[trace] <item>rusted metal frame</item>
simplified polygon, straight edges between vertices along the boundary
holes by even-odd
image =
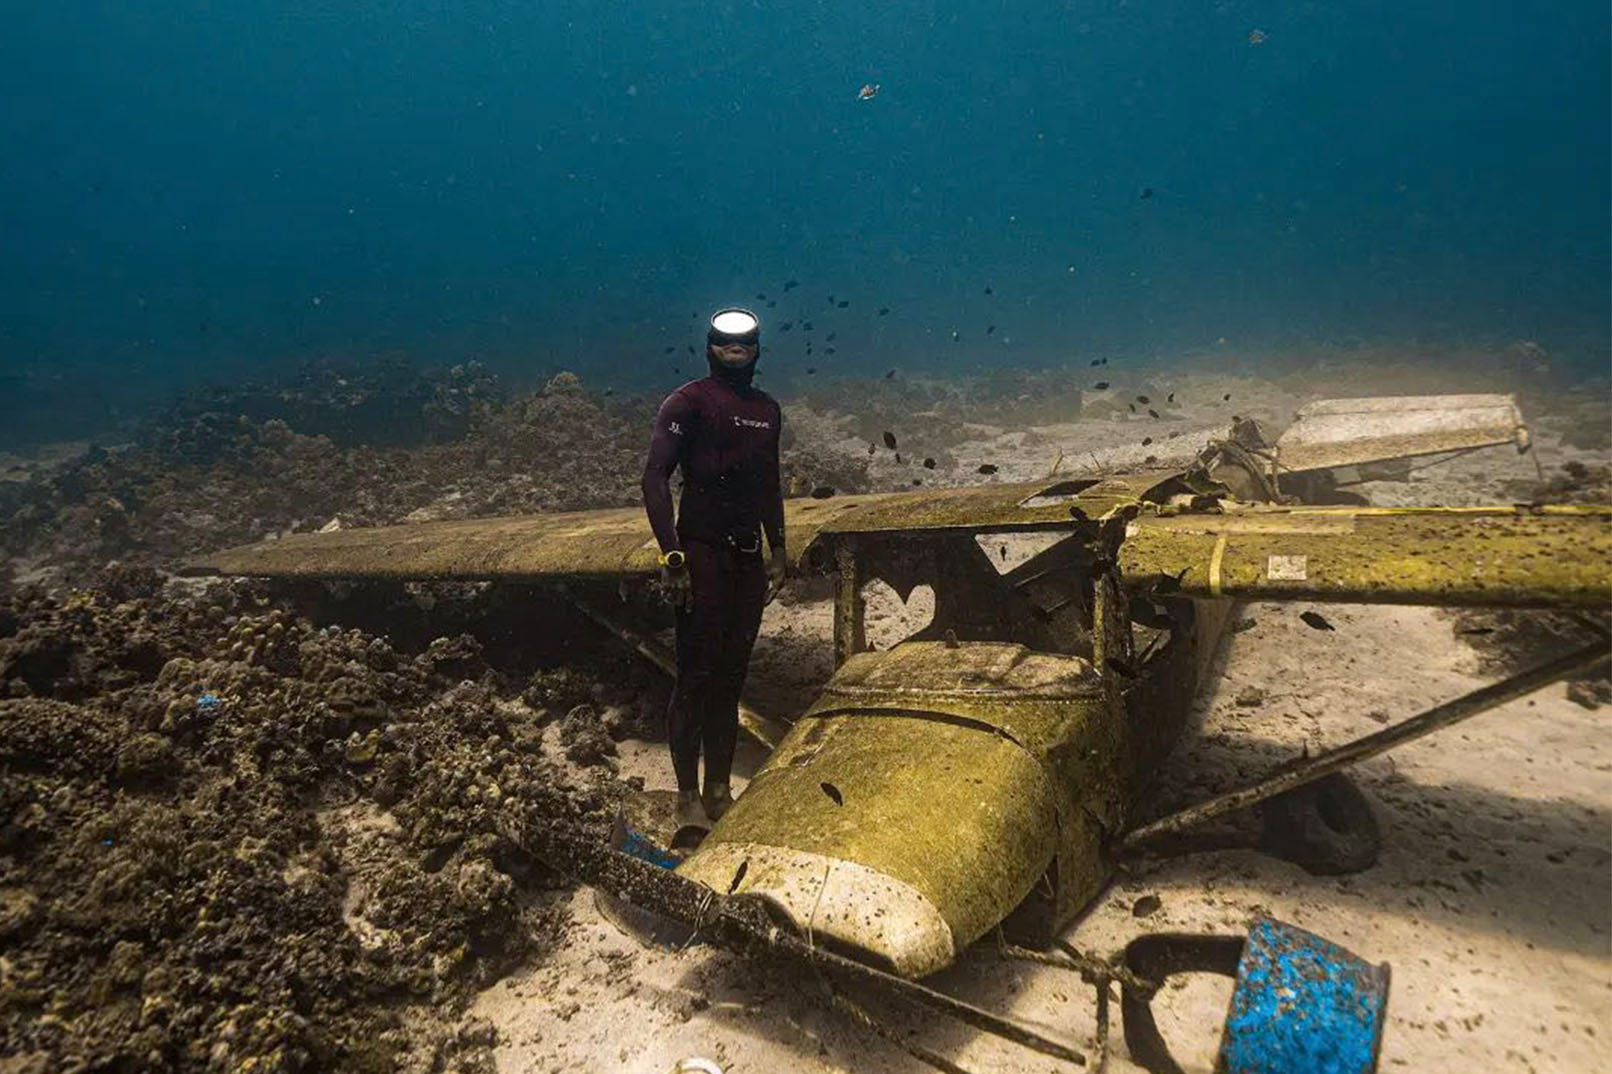
[[[561,591],[579,611],[666,674],[676,679],[677,674],[675,656],[660,645],[610,616],[596,605],[561,586]],[[738,705],[739,725],[744,731],[769,750],[774,749],[787,733],[787,728],[759,713],[741,699]]]
[[[1084,1066],[1086,1058],[1078,1048],[1048,1036],[1027,1025],[923,985],[874,968],[812,944],[774,924],[755,900],[722,896],[707,886],[608,847],[603,836],[577,825],[530,813],[523,817],[501,817],[499,834],[557,870],[610,896],[693,927],[707,942],[747,955],[767,955],[808,967],[843,981],[860,983],[923,1005],[979,1029],[1052,1057]]]
[[[865,629],[865,601],[862,591],[863,578],[857,561],[857,537],[841,534],[834,539],[834,551],[836,570],[834,608],[834,637],[835,667],[841,666],[851,655],[867,649]]]
[[[1186,808],[1129,832],[1119,845],[1122,852],[1134,852],[1150,839],[1178,832],[1269,799],[1528,694],[1561,679],[1586,670],[1610,658],[1605,636],[1597,641],[1536,668],[1460,696],[1382,730],[1311,757],[1284,766],[1249,785]]]

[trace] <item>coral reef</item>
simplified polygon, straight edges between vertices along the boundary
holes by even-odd
[[[0,595],[0,834],[0,935],[8,954],[0,979],[0,1052],[25,1069],[488,1069],[486,1034],[451,1024],[456,1003],[521,957],[557,940],[564,918],[518,897],[520,886],[545,883],[545,871],[499,835],[499,817],[529,812],[581,821],[604,817],[615,792],[607,773],[560,769],[540,749],[540,719],[482,659],[473,638],[438,638],[414,655],[364,631],[314,627],[248,584],[214,584],[196,593],[160,586],[150,573],[124,568],[90,589],[61,593],[25,588]],[[573,711],[574,740],[598,741],[602,724]],[[409,1003],[428,1004],[439,1019],[400,1017]]]

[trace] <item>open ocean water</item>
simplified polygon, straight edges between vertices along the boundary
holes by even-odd
[[[0,59],[0,446],[105,433],[189,386],[275,376],[313,358],[368,361],[391,353],[431,366],[477,359],[512,383],[538,383],[561,368],[624,392],[668,389],[703,364],[686,361],[711,307],[745,301],[764,316],[768,383],[787,389],[807,364],[829,374],[1060,366],[1111,353],[1182,361],[1218,346],[1257,356],[1316,346],[1537,343],[1560,365],[1591,373],[1608,368],[1610,296],[1609,10],[1604,0],[1308,3],[1065,2],[721,3],[253,0],[126,3],[62,0],[6,6]]]

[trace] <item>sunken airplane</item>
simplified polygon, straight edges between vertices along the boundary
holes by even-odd
[[[1361,869],[1376,858],[1376,821],[1342,768],[1604,661],[1609,648],[1597,614],[1612,604],[1612,505],[1392,508],[1367,506],[1347,487],[1490,446],[1528,450],[1528,435],[1511,396],[1463,395],[1317,401],[1273,443],[1248,419],[1180,465],[1033,482],[787,501],[787,545],[799,568],[833,575],[836,670],[814,703],[786,728],[744,709],[741,723],[772,751],[733,808],[683,857],[650,804],[639,808],[621,851],[578,844],[553,828],[519,827],[522,837],[610,895],[697,927],[708,941],[800,958],[843,978],[870,980],[1049,1054],[1076,1059],[1075,1049],[917,984],[993,931],[1021,950],[1045,951],[1106,885],[1120,860],[1206,819],[1260,804],[1269,848],[1318,872]],[[1594,643],[1361,739],[1287,764],[1250,785],[1144,825],[1149,780],[1179,738],[1237,600],[1563,608],[1581,611]],[[457,521],[297,535],[221,552],[190,565],[190,572],[295,579],[458,580],[557,583],[594,618],[665,667],[665,653],[601,609],[623,580],[648,580],[656,571],[656,545],[639,507],[531,517]],[[863,586],[880,578],[904,598],[923,583],[934,590],[933,622],[887,651],[870,651],[863,630]],[[992,553],[1008,538],[1035,550],[1012,564]]]

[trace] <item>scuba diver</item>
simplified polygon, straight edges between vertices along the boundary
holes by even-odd
[[[695,820],[698,805],[713,822],[731,807],[730,772],[738,734],[738,702],[764,605],[784,579],[786,567],[779,461],[781,410],[775,399],[751,384],[759,354],[760,320],[746,308],[725,308],[712,315],[706,340],[710,376],[681,385],[659,407],[641,484],[645,507],[659,547],[662,579],[676,606],[676,682],[668,709],[669,744],[678,788],[678,818],[683,824]],[[674,525],[670,475],[680,466],[684,482]],[[699,789],[699,762],[703,747],[705,765],[703,794]],[[771,559],[765,562],[760,548],[764,530]]]

